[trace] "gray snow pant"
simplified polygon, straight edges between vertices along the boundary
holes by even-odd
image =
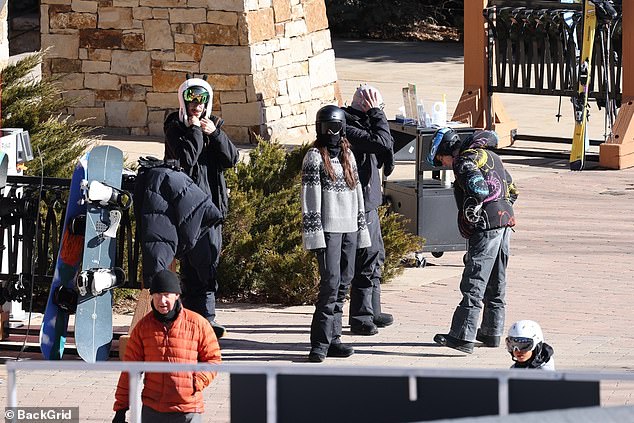
[[[502,336],[504,329],[505,307],[506,271],[508,260],[511,228],[505,227],[476,233],[469,238],[469,245],[465,260],[465,266],[462,276],[460,287],[463,297],[461,301],[454,312],[449,335],[462,340],[471,342],[475,341],[481,310],[484,304],[482,323],[480,327],[482,334],[492,336]]]

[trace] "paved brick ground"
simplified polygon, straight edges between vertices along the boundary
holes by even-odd
[[[634,318],[631,312],[631,293],[634,287],[634,219],[634,170],[616,171],[592,170],[572,174],[567,169],[567,162],[513,156],[503,158],[522,190],[516,208],[518,224],[512,239],[512,254],[508,270],[507,323],[524,318],[538,319],[544,329],[547,340],[554,346],[558,370],[589,370],[632,371],[634,367]],[[344,340],[355,347],[356,354],[348,359],[328,359],[326,365],[364,365],[442,368],[481,368],[500,369],[508,367],[510,359],[504,349],[477,348],[471,356],[434,345],[433,334],[448,330],[452,312],[459,299],[458,282],[462,267],[462,252],[447,252],[440,258],[427,257],[429,265],[423,269],[409,268],[396,280],[384,286],[384,308],[395,315],[396,323],[373,337],[352,337],[344,327]],[[309,326],[313,307],[266,307],[238,304],[220,307],[217,319],[228,327],[229,335],[221,341],[224,360],[229,363],[304,363],[309,347]],[[81,421],[109,421],[117,374],[65,374],[53,371],[25,373],[18,375],[20,405],[80,405]],[[229,422],[229,376],[221,375],[206,392],[206,422]],[[428,74],[431,64],[403,56],[392,65],[393,74],[382,73],[376,77],[399,87],[413,75]],[[603,405],[632,405],[633,383],[602,383],[601,397]],[[153,140],[143,143],[124,140],[132,154],[160,154],[160,143]],[[353,67],[347,63],[338,68],[340,79],[354,83]],[[455,78],[461,70],[460,60],[454,60],[444,68],[448,78]],[[6,375],[3,366],[0,370],[0,404],[6,403]],[[374,65],[357,58],[357,68],[367,72]],[[382,89],[385,96],[398,96],[400,91]],[[119,316],[118,323],[126,323],[131,317]],[[399,73],[406,64],[408,72]]]

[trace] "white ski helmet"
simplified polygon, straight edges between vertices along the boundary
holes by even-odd
[[[190,102],[185,99],[186,94],[194,93],[199,95],[202,94],[207,93],[207,98],[205,103],[205,110],[202,116],[208,119],[210,118],[213,101],[213,91],[211,86],[206,80],[199,78],[188,78],[180,85],[178,90],[179,108],[179,117],[181,121],[187,125],[188,124],[187,111],[187,103]]]
[[[541,343],[544,341],[543,333],[539,324],[531,320],[521,320],[512,324],[509,329],[506,341],[507,350],[512,354],[515,349],[523,352],[532,351]]]
[[[379,104],[382,105],[384,104],[382,96],[378,89],[374,87],[367,84],[361,84],[356,90],[353,96],[352,102],[350,106],[356,110],[363,111],[361,105],[364,100],[364,95],[370,94],[376,94]]]

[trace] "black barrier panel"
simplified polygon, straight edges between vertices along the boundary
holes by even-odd
[[[230,401],[231,423],[251,423],[266,422],[266,375],[236,374],[230,374]]]
[[[596,381],[564,381],[534,380],[513,379],[509,381],[509,413],[517,413],[571,408],[600,406],[600,384]]]
[[[279,375],[278,380],[278,423],[343,422],[350,423],[361,422],[365,423],[426,421],[447,418],[492,415],[498,415],[498,383],[496,379],[417,378],[417,401],[410,401],[409,379],[404,377],[340,376],[311,376]]]

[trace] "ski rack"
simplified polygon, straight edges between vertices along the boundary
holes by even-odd
[[[577,51],[581,45],[582,26],[582,4],[566,4],[543,1],[492,0],[483,12],[488,23],[488,39],[489,51],[495,51],[488,58],[489,92],[525,94],[571,97],[576,95],[579,81]],[[594,42],[594,52],[593,69],[591,73],[589,98],[605,103],[606,96],[620,104],[621,98],[621,61],[622,56],[621,19],[617,19],[613,26],[608,50],[606,50],[601,38],[603,28],[599,26]],[[606,70],[603,58],[609,58],[609,64]],[[604,84],[606,74],[609,85]]]
[[[3,189],[5,195],[0,197],[0,266],[4,267],[5,259],[7,273],[0,273],[0,305],[7,301],[27,301],[30,297],[32,279],[36,288],[48,289],[52,280],[63,229],[66,207],[70,186],[70,179],[21,176],[7,176],[7,184]],[[118,246],[115,267],[123,267],[125,261],[127,269],[138,269],[140,246],[134,233],[131,216],[133,212],[129,209],[122,211],[122,218],[117,237]],[[128,271],[124,287],[139,288],[137,271]],[[132,192],[134,188],[135,176],[125,174],[122,181],[122,188]],[[21,263],[21,273],[16,271]],[[41,199],[38,203],[41,188]]]
[[[500,137],[500,148],[507,147],[514,143],[518,124],[508,116],[497,94],[508,93],[557,96],[574,98],[578,85],[578,64],[577,51],[580,47],[581,17],[583,6],[579,3],[561,3],[557,0],[465,0],[464,15],[464,89],[451,120],[464,122],[473,127],[495,130]],[[621,47],[632,40],[634,28],[634,5],[616,1],[614,6],[619,13],[618,18],[610,23],[610,32],[598,25],[594,50],[589,97],[601,107],[607,107],[611,117],[616,116],[611,135],[600,146],[600,165],[617,169],[634,166],[634,53]],[[570,143],[570,138],[561,138],[560,142]]]

